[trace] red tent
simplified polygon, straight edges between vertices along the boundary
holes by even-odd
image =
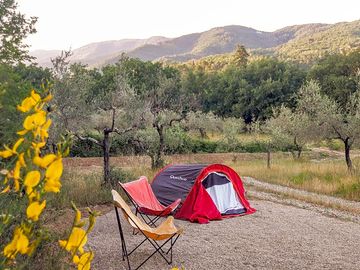
[[[152,188],[158,200],[164,205],[168,205],[176,199],[181,197],[182,203],[181,208],[176,212],[175,217],[181,219],[186,219],[192,222],[207,223],[211,220],[219,220],[224,218],[254,213],[256,210],[251,207],[245,196],[245,191],[240,177],[234,170],[227,166],[219,164],[206,165],[202,164],[180,164],[178,165],[171,165],[164,168],[156,175],[152,183]]]

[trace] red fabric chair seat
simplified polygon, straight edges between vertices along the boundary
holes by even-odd
[[[180,205],[181,199],[176,199],[173,203],[166,207],[161,204],[156,197],[149,183],[147,178],[145,176],[141,176],[138,180],[126,183],[119,183],[122,187],[130,197],[138,206],[140,211],[145,214],[159,216],[166,216],[170,214]]]

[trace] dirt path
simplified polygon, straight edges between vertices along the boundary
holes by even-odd
[[[360,224],[360,202],[351,201],[339,198],[320,194],[278,185],[260,181],[250,177],[242,177],[243,183],[245,184],[249,194],[250,195],[259,199],[267,200],[309,209],[325,214],[352,221]]]
[[[305,209],[264,200],[251,199],[251,203],[258,211],[252,215],[217,221],[204,225],[193,224],[185,221],[176,220],[176,225],[184,227],[185,233],[179,240],[175,247],[173,266],[183,266],[187,269],[355,269],[360,269],[360,224],[353,222],[329,217],[311,208]],[[103,216],[99,217],[95,228],[89,238],[90,247],[96,252],[93,269],[126,269],[125,264],[121,259],[121,246],[114,210]],[[142,269],[171,269],[158,255],[148,261]],[[140,261],[144,254],[149,254],[151,247],[146,245],[133,254],[132,261],[136,264]],[[133,246],[140,240],[142,236],[131,236],[129,227],[125,227],[126,235],[129,245]]]

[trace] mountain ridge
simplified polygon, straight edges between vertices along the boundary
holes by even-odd
[[[125,52],[128,56],[150,61],[171,61],[182,62],[209,56],[232,52],[239,43],[258,55],[271,55],[284,60],[295,61],[306,63],[317,59],[328,53],[345,52],[360,48],[360,20],[349,22],[341,22],[333,24],[313,23],[287,26],[272,32],[262,31],[249,27],[237,25],[230,25],[219,27],[215,27],[203,32],[188,34],[173,38],[158,36],[151,37],[147,39],[127,39],[97,42],[91,43],[74,50],[70,62],[81,62],[90,66],[98,66],[115,63],[119,60],[121,54]],[[60,51],[32,51],[32,55],[38,57],[39,64],[44,66],[45,59]]]

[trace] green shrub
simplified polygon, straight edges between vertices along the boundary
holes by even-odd
[[[70,156],[73,157],[95,157],[102,156],[102,148],[94,143],[90,141],[86,140],[78,140],[74,141],[72,146],[70,150]]]
[[[111,167],[110,170],[110,183],[112,187],[117,187],[118,183],[119,182],[124,183],[132,181],[136,179],[137,177],[133,174],[130,172],[126,171],[119,167]]]
[[[267,143],[265,142],[233,140],[229,140],[229,139],[217,141],[201,138],[191,136],[179,126],[174,126],[166,131],[165,138],[165,147],[164,151],[165,155],[196,153],[214,153],[235,152],[242,153],[246,152],[251,153],[267,152]],[[129,134],[122,136],[116,136],[112,138],[110,150],[110,155],[114,156],[125,155],[147,155],[145,149],[139,148],[131,143],[131,135]],[[89,141],[76,140],[70,152],[70,156],[75,157],[98,157],[103,155],[101,147]],[[289,151],[289,147],[279,148],[273,150],[275,151]]]
[[[215,141],[211,141],[202,139],[192,139],[190,143],[191,143],[191,152],[194,153],[213,153],[217,151],[219,144],[219,143]]]
[[[339,140],[330,140],[328,143],[328,147],[332,150],[340,151],[344,148],[344,144]]]

